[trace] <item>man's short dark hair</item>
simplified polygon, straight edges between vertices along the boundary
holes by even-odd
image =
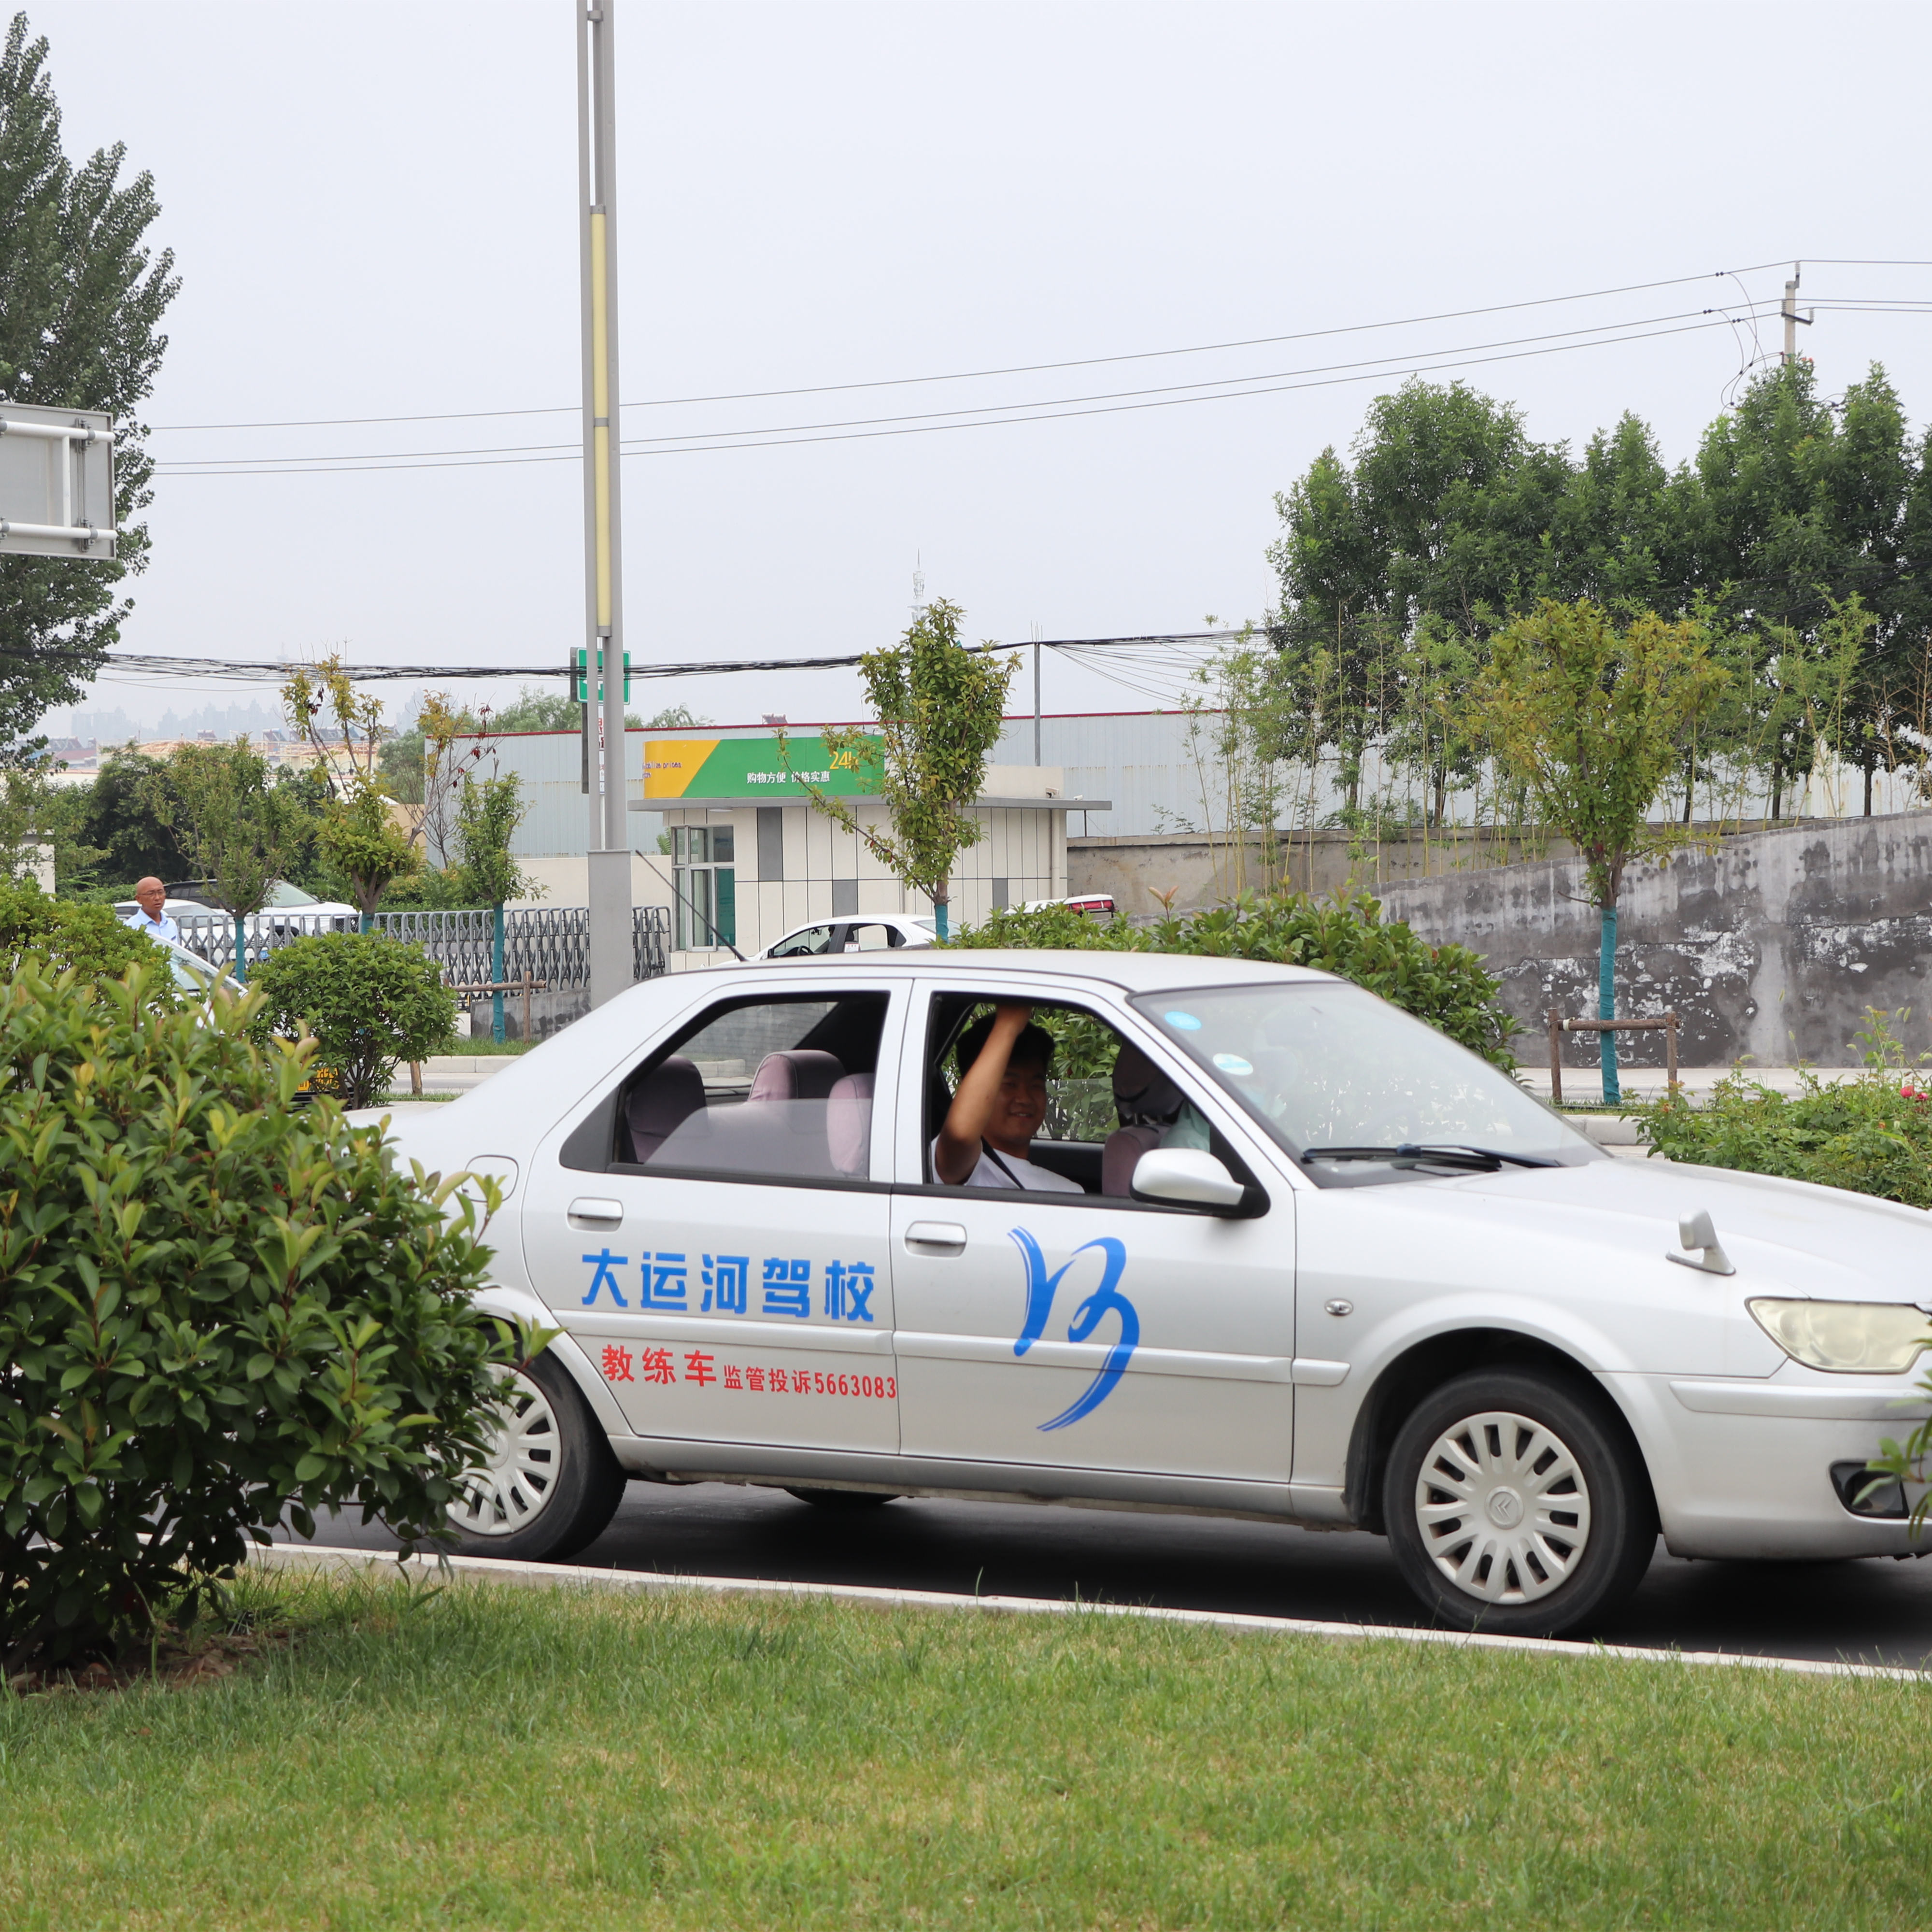
[[[1029,1022],[1014,1041],[1008,1058],[1008,1066],[1038,1066],[1043,1073],[1050,1072],[1055,1044],[1051,1034],[1036,1022]],[[956,1047],[958,1070],[962,1078],[975,1061],[989,1038],[995,1016],[989,1013],[970,1025],[960,1038]]]

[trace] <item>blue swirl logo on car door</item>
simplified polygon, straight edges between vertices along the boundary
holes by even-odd
[[[1138,1345],[1141,1328],[1136,1310],[1118,1288],[1127,1257],[1120,1240],[1103,1237],[1084,1244],[1058,1270],[1048,1274],[1043,1252],[1031,1234],[1017,1227],[1009,1232],[1021,1252],[1026,1270],[1026,1307],[1023,1330],[1015,1346],[1015,1356],[1024,1358],[1034,1342],[1042,1338],[1059,1283],[1078,1256],[1090,1250],[1100,1251],[1103,1270],[1099,1286],[1076,1308],[1066,1334],[1070,1342],[1085,1342],[1109,1312],[1118,1317],[1119,1331],[1094,1381],[1075,1402],[1057,1417],[1037,1426],[1043,1432],[1063,1429],[1090,1414],[1114,1391]]]

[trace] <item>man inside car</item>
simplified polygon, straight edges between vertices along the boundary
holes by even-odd
[[[1054,1041],[1045,1029],[1033,1023],[1029,1004],[1003,1004],[967,1030],[957,1045],[961,1080],[932,1150],[935,1177],[944,1184],[1079,1193],[1085,1192],[1078,1184],[1030,1161],[1031,1143],[1045,1119]]]

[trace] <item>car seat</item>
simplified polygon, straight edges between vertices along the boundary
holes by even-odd
[[[648,1162],[674,1131],[706,1106],[702,1078],[693,1061],[674,1054],[660,1063],[632,1088],[626,1100],[625,1118],[632,1144],[632,1160],[640,1164]]]
[[[844,1067],[836,1055],[820,1050],[797,1048],[768,1053],[759,1064],[747,1097],[746,1105],[774,1102],[827,1100],[836,1084],[844,1077]]]
[[[1112,1076],[1113,1096],[1120,1126],[1102,1144],[1101,1193],[1106,1196],[1124,1198],[1131,1197],[1132,1175],[1142,1154],[1159,1145],[1164,1133],[1178,1118],[1186,1100],[1180,1089],[1136,1046],[1124,1040],[1120,1046]]]
[[[844,1076],[834,1084],[826,1099],[826,1132],[829,1154],[833,1168],[841,1174],[864,1178],[868,1171],[874,1076],[871,1072]]]

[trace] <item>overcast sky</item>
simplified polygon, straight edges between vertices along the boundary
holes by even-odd
[[[1921,5],[616,4],[622,393],[632,404],[941,376],[1292,335],[1700,276],[1676,286],[1386,331],[945,382],[626,410],[626,435],[692,439],[1250,378],[1308,384],[1321,364],[1467,352],[1468,380],[1523,406],[1532,434],[1579,441],[1628,407],[1652,422],[1671,459],[1688,454],[1754,345],[1695,311],[1776,298],[1792,259],[1807,261],[1802,300],[1932,296],[1932,268],[1822,266],[1824,258],[1932,258],[1923,154],[1932,11]],[[154,446],[166,460],[541,449],[573,442],[580,383],[573,10],[542,4],[44,4],[29,18],[46,35],[70,154],[118,140],[154,178],[183,284],[149,420],[158,425],[302,424],[253,430],[169,428]],[[1030,424],[628,456],[623,475],[628,644],[634,661],[752,658],[872,648],[904,628],[916,561],[976,638],[1087,637],[1186,628],[1268,608],[1274,496],[1400,378],[1397,362],[1374,379]],[[155,545],[123,649],[267,658],[341,647],[361,663],[560,664],[583,626],[581,471],[568,460],[328,474],[166,476],[149,516]],[[1834,312],[1803,334],[1829,391],[1885,362],[1917,424],[1932,412],[1932,316]],[[689,680],[649,688],[634,709],[682,700],[716,722],[854,715],[852,674],[793,672]],[[141,715],[250,692],[103,678],[92,701]],[[1681,332],[1480,364],[1510,340],[1615,322]],[[1137,709],[1136,693],[1048,658],[1048,709]],[[562,412],[328,428],[320,419],[548,409]]]

